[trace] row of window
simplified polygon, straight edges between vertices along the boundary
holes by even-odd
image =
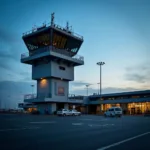
[[[123,99],[127,99],[134,98],[132,99],[136,98],[134,99],[139,98],[143,98],[150,97],[150,95],[139,95],[135,96],[129,96],[115,97],[102,97],[101,100],[112,100]],[[92,101],[98,100],[98,98],[90,98],[91,102]]]

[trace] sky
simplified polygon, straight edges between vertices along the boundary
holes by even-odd
[[[65,0],[57,0],[53,1],[49,0],[1,0],[0,3],[0,107],[16,107],[18,102],[22,102],[24,94],[32,93],[31,84],[35,85],[34,91],[36,92],[36,82],[31,80],[31,65],[20,64],[20,55],[27,52],[27,49],[22,39],[22,33],[31,30],[34,25],[41,26],[44,22],[49,23],[51,18],[51,13],[55,11],[55,23],[65,27],[67,20],[73,28],[73,31],[83,36],[84,37],[84,41],[80,49],[78,54],[84,56],[85,65],[75,68],[75,80],[70,83],[70,88],[69,90],[71,94],[82,95],[86,95],[86,90],[85,85],[90,83],[89,90],[89,94],[96,93],[98,92],[99,74],[99,67],[95,64],[100,61],[106,62],[102,67],[102,93],[109,93],[150,89],[150,16],[149,18],[150,10],[150,0],[101,0],[77,0],[73,1]]]

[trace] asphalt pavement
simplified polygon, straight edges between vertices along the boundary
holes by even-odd
[[[0,150],[8,150],[12,149],[17,150],[28,150],[32,149],[41,150],[45,150],[49,149],[54,150],[106,150],[104,149],[113,150],[122,150],[126,149],[130,150],[150,150],[150,117],[136,116],[124,116],[121,118],[105,118],[102,116],[87,115],[81,116],[65,116],[67,117],[50,116],[19,114],[0,114]]]

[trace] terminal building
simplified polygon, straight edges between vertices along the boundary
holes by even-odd
[[[92,95],[87,97],[86,100],[85,106],[88,111],[88,113],[93,114],[102,114],[108,109],[113,106],[118,106],[122,108],[123,109],[123,113],[126,114],[134,115],[135,114],[142,114],[146,112],[146,111],[150,111],[150,90],[146,90],[144,91],[140,91],[126,92],[120,93],[106,94],[102,94],[102,96],[98,95]]]
[[[47,25],[45,24],[39,27],[33,28],[31,31],[24,33],[22,38],[27,48],[28,52],[21,55],[21,63],[32,65],[32,79],[37,81],[37,93],[36,95],[33,93],[25,95],[23,107],[30,111],[38,109],[40,113],[44,113],[46,109],[50,114],[57,110],[61,108],[70,108],[75,107],[77,108],[82,105],[83,100],[78,98],[79,99],[72,98],[72,96],[69,97],[69,81],[74,81],[74,68],[81,65],[84,65],[84,57],[78,55],[79,50],[83,42],[83,37],[71,31],[68,22],[65,28],[55,24],[54,21],[54,13],[52,13],[51,18],[51,23]]]

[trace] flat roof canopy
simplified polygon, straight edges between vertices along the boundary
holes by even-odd
[[[135,103],[146,102],[150,102],[150,98],[141,98],[137,99],[127,99],[113,100],[100,100],[99,103],[102,104],[111,104],[124,103]]]
[[[105,98],[109,97],[113,97],[122,96],[126,96],[139,95],[147,94],[150,95],[150,90],[144,90],[142,91],[134,91],[128,92],[114,93],[106,94],[102,94],[102,96],[98,95],[90,95],[89,97],[90,99],[94,98],[98,98],[103,97],[103,98],[107,97]]]

